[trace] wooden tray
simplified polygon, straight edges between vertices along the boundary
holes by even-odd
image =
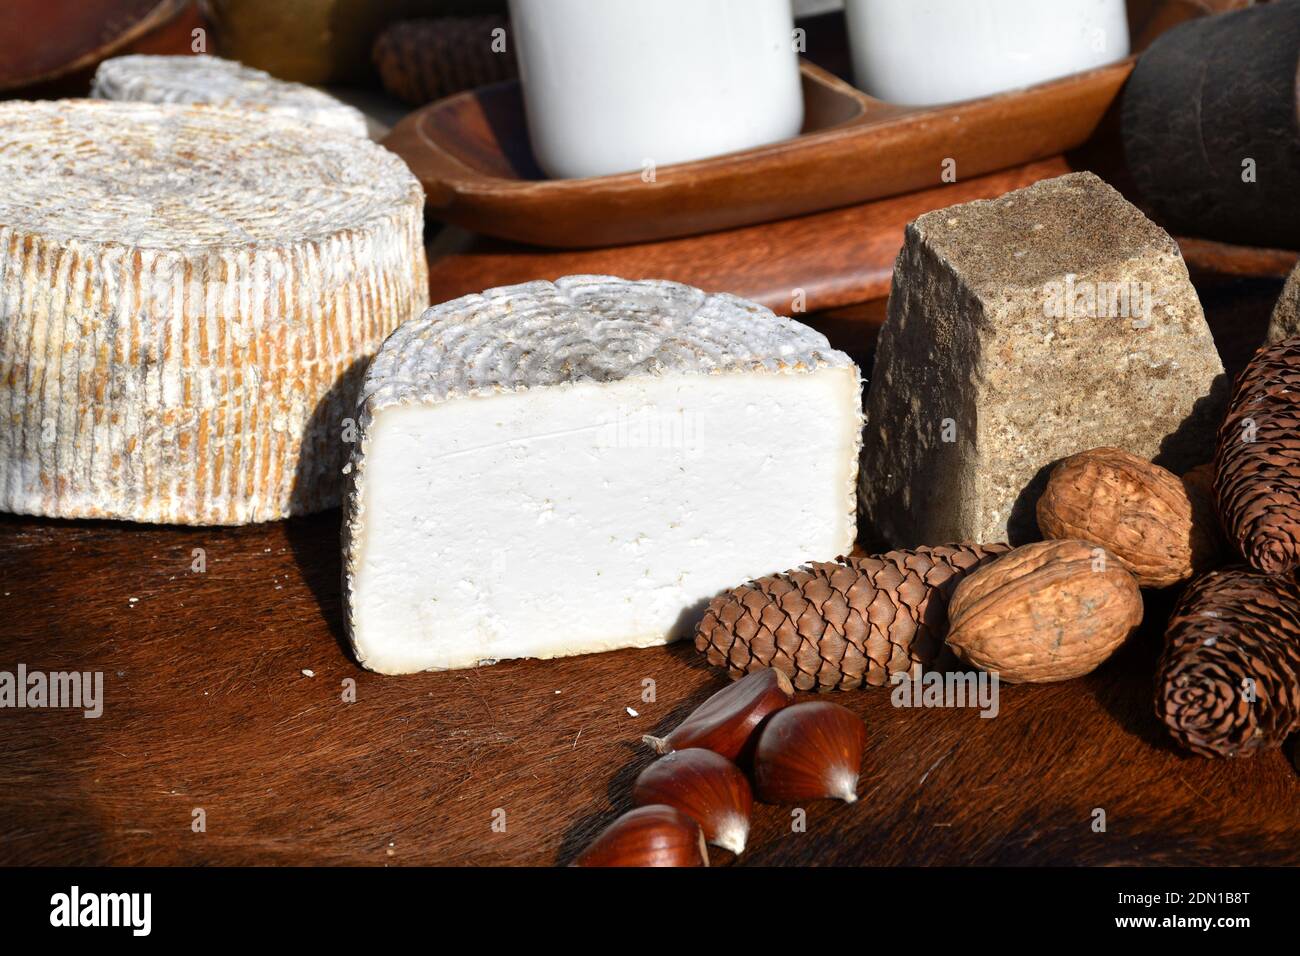
[[[1098,126],[1132,69],[1134,58],[1028,88],[948,106],[902,107],[875,100],[810,62],[802,63],[806,116],[804,133],[795,139],[709,159],[660,167],[652,184],[638,172],[583,179],[544,179],[531,154],[519,84],[512,81],[453,96],[414,112],[395,127],[384,144],[404,158],[425,187],[431,215],[473,231],[536,245],[573,248],[633,243],[725,229],[839,207],[939,185],[945,159],[954,159],[959,180],[1064,152],[1085,142]],[[1134,50],[1140,50],[1164,29],[1207,12],[1196,0],[1129,0]]]

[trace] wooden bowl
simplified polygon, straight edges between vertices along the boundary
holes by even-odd
[[[0,4],[0,91],[19,90],[40,83],[49,83],[73,73],[91,69],[104,59],[128,51],[132,44],[165,27],[194,5],[188,0],[79,0],[75,3],[40,0],[3,0]],[[183,50],[188,51],[190,40],[187,28]]]
[[[644,181],[640,171],[585,179],[545,179],[531,155],[520,87],[514,81],[456,95],[423,107],[398,123],[384,144],[404,158],[425,187],[431,216],[476,232],[542,246],[581,248],[642,242],[727,229],[825,210],[940,185],[949,159],[959,180],[1053,156],[1081,145],[1094,133],[1131,71],[1134,57],[1113,64],[1023,89],[947,106],[903,107],[875,100],[810,62],[801,64],[807,118],[802,134],[794,139],[712,158],[658,167],[653,183]],[[1198,0],[1129,0],[1134,49],[1140,50],[1165,29],[1208,11]]]

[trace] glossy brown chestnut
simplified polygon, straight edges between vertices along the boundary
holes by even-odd
[[[656,760],[641,772],[633,786],[632,797],[636,805],[665,804],[677,808],[699,823],[708,842],[738,855],[743,852],[749,830],[752,804],[752,792],[745,774],[729,760],[714,752],[700,748],[691,748],[673,752]]]
[[[857,800],[857,785],[866,738],[866,727],[860,717],[842,706],[828,702],[817,701],[799,704],[783,709],[764,724],[758,738],[753,765],[754,790],[760,800],[772,803],[787,803],[826,798],[840,799],[851,803]]]
[[[757,727],[767,716],[789,705],[795,693],[789,678],[779,671],[769,668],[748,675],[712,696],[690,714],[676,729],[662,738],[645,735],[643,740],[661,755],[690,748],[701,748],[713,751],[732,761],[737,760]]]
[[[572,864],[579,867],[684,867],[709,865],[704,835],[699,823],[674,807],[665,805],[647,805],[625,813],[608,826]]]

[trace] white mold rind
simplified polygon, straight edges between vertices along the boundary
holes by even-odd
[[[366,118],[360,111],[313,87],[280,80],[263,71],[229,60],[207,55],[184,56],[128,55],[105,60],[97,69],[91,88],[91,97],[120,101],[184,104],[202,104],[267,113],[271,116],[304,121],[361,137],[367,136]]]
[[[0,105],[0,347],[0,509],[24,514],[191,524],[245,524],[320,510],[338,504],[346,446],[339,423],[353,412],[355,391],[365,363],[396,325],[427,307],[427,270],[422,248],[423,192],[401,160],[367,140],[269,117],[250,126],[244,114],[213,108],[77,101]]]

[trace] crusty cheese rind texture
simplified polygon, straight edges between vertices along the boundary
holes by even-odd
[[[0,322],[0,509],[24,514],[188,524],[244,524],[321,510],[338,504],[348,446],[343,434],[364,365],[395,326],[427,307],[427,270],[422,249],[423,190],[399,159],[364,139],[268,117],[251,126],[241,114],[214,108],[86,101],[0,105]]]
[[[279,80],[265,72],[234,61],[206,55],[188,56],[137,55],[109,58],[99,66],[92,82],[91,96],[108,100],[184,104],[204,104],[267,113],[281,118],[302,120],[359,136],[367,136],[366,118],[360,111],[319,90],[306,85]]]
[[[432,405],[463,398],[595,382],[613,382],[668,373],[706,375],[742,371],[775,375],[805,374],[829,367],[850,370],[861,394],[858,366],[813,329],[742,298],[727,294],[709,294],[690,286],[662,280],[631,281],[609,276],[580,275],[491,289],[434,306],[417,319],[403,325],[387,339],[364,375],[358,409],[357,441],[346,469],[349,484],[343,501],[342,570],[346,630],[359,663],[377,671],[358,635],[354,598],[365,517],[366,461],[370,434],[377,415],[390,408],[409,405]],[[860,403],[856,403],[855,444],[843,495],[848,528],[853,529],[862,424]],[[631,640],[624,634],[609,647],[646,646],[664,643],[662,634]],[[601,648],[586,648],[569,653],[586,653]]]

